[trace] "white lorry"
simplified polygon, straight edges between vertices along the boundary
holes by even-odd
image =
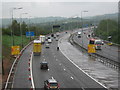
[[[45,42],[45,36],[44,35],[40,35],[39,39],[43,45]]]

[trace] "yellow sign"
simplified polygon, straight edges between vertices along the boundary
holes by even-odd
[[[111,46],[112,45],[114,44],[112,43],[107,43],[107,45]]]
[[[16,55],[20,54],[20,46],[12,46],[11,49],[11,55]]]
[[[89,44],[88,47],[88,53],[96,53],[95,46],[94,44]]]

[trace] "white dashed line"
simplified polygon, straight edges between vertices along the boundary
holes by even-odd
[[[58,59],[55,60],[58,61]]]
[[[62,63],[58,64],[61,65],[61,64]]]
[[[66,69],[63,70],[66,71]]]
[[[74,79],[72,76],[69,78]]]

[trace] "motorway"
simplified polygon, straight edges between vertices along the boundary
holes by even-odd
[[[58,41],[55,41],[55,40],[50,44],[50,48],[48,49],[45,48],[45,45],[42,46],[42,52],[41,56],[33,56],[32,62],[33,77],[35,88],[43,88],[44,84],[43,84],[45,80],[50,78],[53,77],[59,82],[60,86],[60,88],[68,88],[74,90],[96,90],[95,88],[101,88],[98,90],[107,90],[104,87],[89,77],[79,69],[66,58],[61,52],[62,51],[57,51],[56,48],[58,45]],[[17,68],[16,70],[14,79],[13,88],[30,88],[31,86],[30,81],[28,79],[30,72],[29,74],[28,67],[28,63],[30,56],[31,51],[32,49],[32,45],[28,47],[22,55],[18,63]],[[44,60],[47,61],[49,64],[49,68],[46,72],[46,70],[41,70],[40,67],[40,62]],[[64,35],[63,33],[59,35],[61,35],[61,36],[65,36]],[[76,89],[73,89],[74,88]]]
[[[54,40],[51,44],[49,49],[46,49],[44,45],[42,48],[43,49],[42,51],[42,55],[40,56],[33,56],[33,75],[34,83],[36,88],[43,88],[44,84],[43,84],[45,80],[50,78],[53,77],[59,82],[60,86],[60,88],[69,88],[69,90],[74,88],[78,89],[76,88],[83,88],[80,90],[86,90],[85,88],[87,88],[87,90],[93,90],[92,89],[93,88],[99,88],[103,90],[104,90],[103,86],[102,86],[95,81],[89,77],[74,65],[59,51],[56,50],[57,45],[58,47],[58,42]],[[48,71],[42,70],[40,68],[40,62],[44,60],[47,61],[49,64],[49,69]],[[92,88],[90,89],[88,88]]]
[[[97,52],[96,53],[109,59],[114,61],[119,62],[118,59],[118,47],[116,46],[109,46],[105,44],[103,45],[102,46],[102,50],[96,50]],[[76,34],[74,34],[73,39],[76,43],[80,44],[85,48],[87,49],[87,47],[89,39],[87,36],[91,33],[89,29],[85,29],[87,30],[84,30],[82,35],[84,36],[80,38],[78,38]],[[79,31],[81,31],[80,29]],[[83,38],[84,39],[82,39],[82,38]],[[82,41],[83,40],[83,43]]]

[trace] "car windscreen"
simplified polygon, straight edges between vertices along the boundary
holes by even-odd
[[[98,41],[94,44],[102,44],[102,42],[100,41]]]
[[[47,65],[47,63],[40,63],[43,65]]]
[[[59,84],[55,83],[50,83],[50,86],[57,86]]]

